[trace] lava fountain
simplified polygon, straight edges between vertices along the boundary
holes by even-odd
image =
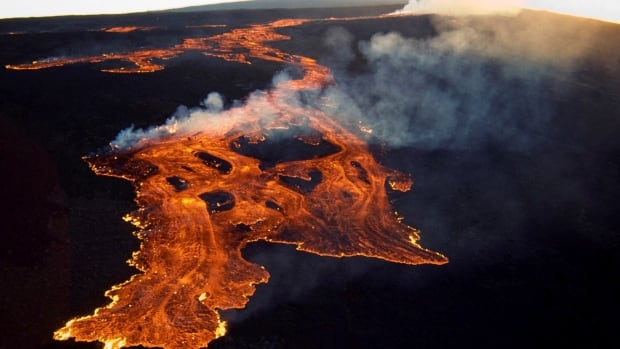
[[[105,293],[113,301],[88,316],[72,319],[54,334],[57,340],[102,341],[107,349],[139,345],[172,349],[205,347],[216,338],[225,334],[226,325],[217,311],[245,307],[257,284],[268,282],[269,274],[263,267],[244,260],[240,251],[249,243],[260,240],[295,245],[299,250],[332,257],[365,256],[403,264],[445,264],[448,258],[419,246],[419,231],[402,223],[402,217],[393,211],[388,198],[389,190],[408,191],[412,184],[411,176],[384,167],[377,162],[360,136],[337,122],[315,105],[299,102],[299,93],[319,90],[334,82],[329,70],[311,58],[290,54],[269,46],[268,42],[289,38],[276,32],[277,28],[300,25],[308,20],[295,19],[254,25],[211,37],[186,39],[183,43],[169,49],[141,51],[109,56],[113,59],[135,62],[136,69],[121,72],[147,72],[163,68],[151,62],[156,58],[169,59],[187,50],[199,50],[208,55],[242,63],[250,63],[254,59],[275,61],[291,65],[302,72],[302,78],[280,82],[271,91],[254,93],[244,105],[203,115],[188,129],[174,122],[153,130],[154,136],[145,137],[125,147],[113,147],[109,152],[85,157],[92,170],[99,175],[118,177],[131,181],[135,189],[138,209],[124,218],[140,229],[135,233],[142,245],[129,262],[141,272]],[[80,59],[7,67],[17,69],[44,68],[77,62],[100,62],[110,57],[91,57]]]

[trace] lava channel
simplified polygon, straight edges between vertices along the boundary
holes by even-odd
[[[283,52],[267,45],[271,41],[289,39],[275,32],[277,28],[302,24],[303,19],[255,25],[201,40],[192,39],[164,53],[171,57],[186,46],[202,50],[207,54],[243,63],[256,59],[278,61],[297,67],[305,73],[300,79],[283,82],[272,90],[253,97],[253,101],[203,119],[198,130],[178,132],[162,138],[145,139],[130,147],[84,158],[96,174],[129,179],[135,188],[138,209],[124,217],[139,229],[135,234],[142,244],[129,262],[141,272],[122,284],[114,286],[105,294],[113,301],[90,315],[71,320],[54,334],[56,339],[63,340],[73,337],[79,341],[102,341],[107,349],[139,345],[172,349],[205,347],[216,338],[225,334],[226,326],[218,311],[243,308],[257,285],[268,281],[269,275],[265,268],[245,260],[240,252],[247,244],[258,240],[295,245],[298,250],[334,257],[365,256],[403,264],[445,264],[448,258],[419,246],[419,231],[402,223],[402,218],[393,211],[388,198],[388,190],[408,191],[412,184],[411,176],[384,167],[377,162],[362,139],[317,108],[289,101],[301,91],[319,89],[334,82],[328,69],[313,59]],[[264,119],[258,111],[264,105],[275,111],[270,119]],[[131,61],[141,64],[150,62],[147,54]]]

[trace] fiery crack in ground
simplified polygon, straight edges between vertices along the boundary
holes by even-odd
[[[276,111],[275,116],[265,119],[249,105],[236,107],[205,118],[198,133],[178,133],[162,139],[145,139],[129,149],[84,158],[97,174],[125,178],[134,184],[139,209],[124,218],[139,228],[136,234],[142,245],[129,262],[142,272],[124,283],[112,287],[106,294],[113,302],[88,316],[73,319],[54,334],[56,339],[63,340],[73,337],[79,341],[102,341],[107,349],[139,345],[169,348],[200,348],[226,333],[218,311],[245,307],[257,284],[268,282],[269,274],[263,267],[244,260],[240,252],[248,243],[259,240],[296,245],[298,250],[334,257],[367,256],[405,264],[445,264],[447,257],[420,247],[418,231],[402,223],[402,218],[393,212],[388,197],[388,190],[408,191],[413,183],[408,175],[383,167],[376,161],[363,140],[317,108],[290,102],[299,91],[317,89],[333,82],[329,70],[310,58],[289,54],[268,46],[267,42],[289,39],[275,32],[279,27],[299,25],[307,20],[284,20],[247,27],[202,40],[191,39],[169,50],[136,52],[115,57],[125,57],[139,67],[130,72],[153,71],[152,58],[173,58],[189,47],[203,50],[205,54],[245,63],[253,59],[271,60],[290,64],[304,70],[303,78],[282,82],[272,90],[253,97]],[[279,147],[297,148],[298,155],[278,160],[264,156],[265,150]],[[81,61],[101,62],[105,57],[32,64],[32,68],[43,68]]]

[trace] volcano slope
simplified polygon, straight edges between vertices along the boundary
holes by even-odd
[[[367,139],[379,163],[414,176],[414,191],[391,194],[391,203],[410,225],[422,230],[424,246],[450,255],[451,263],[440,268],[411,267],[360,258],[332,259],[297,252],[291,247],[256,243],[243,250],[246,258],[270,271],[270,283],[261,285],[245,309],[224,314],[230,323],[228,335],[211,343],[209,347],[409,347],[417,345],[448,347],[457,343],[491,347],[515,347],[531,342],[600,345],[612,337],[612,325],[606,320],[618,309],[614,279],[618,265],[617,209],[619,86],[618,52],[620,32],[617,25],[535,12],[524,12],[516,17],[449,18],[428,16],[313,22],[280,30],[292,40],[272,43],[283,51],[315,58],[332,70],[337,88],[324,91],[323,98],[338,101],[340,115],[358,116],[375,132]],[[106,74],[99,71],[118,63],[77,64],[34,71],[0,70],[0,112],[4,124],[4,198],[14,206],[2,220],[8,222],[3,253],[4,315],[3,343],[25,347],[98,347],[94,344],[51,341],[51,334],[68,319],[109,303],[102,292],[137,272],[123,263],[138,247],[130,226],[119,219],[132,208],[133,189],[125,182],[94,176],[80,158],[108,143],[122,129],[132,124],[141,127],[162,124],[180,105],[195,106],[211,91],[219,91],[229,107],[257,89],[268,89],[275,74],[287,66],[259,60],[250,66],[189,53],[164,62],[165,69],[151,74]],[[333,16],[331,10],[231,12],[1,21],[2,66],[29,62],[47,57],[79,56],[147,47],[168,47],[189,36],[221,33],[233,27],[285,18]],[[105,33],[90,30],[131,25],[166,28],[125,33]],[[385,9],[362,9],[336,13],[336,17],[386,13]],[[227,24],[230,28],[197,26],[205,24]]]

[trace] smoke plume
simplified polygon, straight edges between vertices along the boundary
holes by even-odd
[[[356,41],[344,28],[332,29],[326,33],[325,45],[333,54],[324,60],[333,68],[337,84],[326,93],[330,107],[329,114],[361,121],[372,130],[376,140],[393,147],[410,146],[422,149],[472,149],[493,145],[501,145],[514,151],[529,151],[535,147],[550,141],[548,123],[555,110],[555,99],[561,98],[573,79],[573,74],[586,62],[592,59],[591,46],[603,47],[598,36],[600,29],[596,24],[588,23],[579,26],[563,17],[526,11],[514,17],[430,17],[438,34],[430,38],[410,38],[397,32],[377,33],[368,40]],[[597,64],[612,69],[615,61],[599,57]],[[348,59],[355,50],[360,59]]]
[[[224,109],[224,97],[216,92],[212,92],[196,107],[179,106],[173,115],[167,119],[163,125],[156,126],[145,129],[136,129],[132,126],[120,132],[110,145],[114,150],[125,150],[146,145],[150,142],[172,137],[180,137],[208,130],[226,129],[227,125],[238,123],[249,113],[255,113],[261,115],[261,119],[266,122],[271,118],[277,117],[280,108],[278,104],[288,101],[294,103],[295,98],[291,97],[284,100],[276,100],[269,98],[267,92],[259,90],[249,95],[245,101],[234,101],[229,109]],[[289,80],[287,73],[280,73],[273,78],[274,93],[281,83]],[[283,96],[292,91],[284,91],[279,95]]]
[[[243,101],[233,101],[230,108],[225,109],[224,97],[212,92],[197,108],[180,107],[163,125],[144,130],[131,128],[122,131],[112,143],[112,147],[122,149],[163,137],[180,136],[244,117],[248,113],[258,113],[267,120],[278,114],[279,103],[290,103],[323,110],[329,115],[351,125],[356,125],[372,131],[370,140],[394,147],[413,146],[422,149],[470,149],[500,144],[513,150],[525,151],[549,141],[548,122],[554,111],[553,99],[559,97],[570,84],[573,72],[592,57],[591,47],[602,47],[598,34],[601,28],[591,23],[568,21],[564,17],[526,11],[513,17],[482,16],[430,17],[437,35],[429,38],[407,37],[397,32],[380,32],[368,39],[357,40],[354,34],[341,27],[332,27],[325,32],[324,43],[326,53],[320,61],[332,69],[337,84],[323,90],[302,92],[279,91],[290,76],[283,72],[274,77],[271,92],[281,99],[268,98],[268,92],[256,91]],[[611,69],[618,66],[605,52],[598,52],[597,65]]]

